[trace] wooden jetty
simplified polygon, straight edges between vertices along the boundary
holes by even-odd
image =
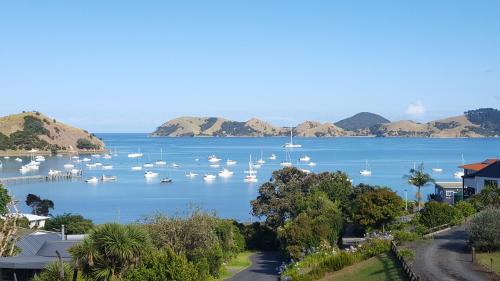
[[[68,180],[79,179],[82,177],[82,173],[80,171],[78,174],[74,174],[67,172],[69,173],[62,173],[55,175],[42,175],[24,176],[4,178],[0,178],[0,184],[11,184],[20,183],[41,182],[46,182],[61,181]]]

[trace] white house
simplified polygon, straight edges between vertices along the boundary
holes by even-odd
[[[19,216],[23,218],[26,218],[29,222],[29,228],[41,228],[45,227],[45,224],[48,219],[51,217],[41,216],[30,214],[20,213]]]
[[[484,161],[479,163],[474,163],[461,166],[464,170],[463,183],[463,188],[471,195],[479,193],[486,185],[500,186],[500,159],[488,159]]]

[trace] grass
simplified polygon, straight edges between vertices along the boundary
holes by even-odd
[[[490,270],[491,264],[491,258],[493,258],[493,271],[497,273],[495,274],[500,274],[500,252],[495,252],[491,253],[478,253],[476,254],[477,260],[479,263],[487,269]]]
[[[218,281],[225,280],[230,278],[251,265],[251,263],[250,256],[255,253],[250,251],[246,251],[239,254],[225,265],[224,264],[223,274],[216,280]]]
[[[323,281],[384,281],[388,280],[393,281],[406,281],[408,280],[396,261],[391,254],[382,254],[377,256],[345,268],[339,271],[329,274],[320,280]]]

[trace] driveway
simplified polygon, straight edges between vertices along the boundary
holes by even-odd
[[[278,252],[259,252],[251,256],[252,265],[246,269],[240,272],[227,281],[274,281],[278,280],[279,276],[276,271],[276,268],[281,265],[281,261],[280,256]]]
[[[437,235],[431,240],[422,242],[417,245],[415,260],[412,267],[415,271],[423,280],[432,281],[436,280],[445,281],[483,281],[500,280],[479,266],[473,264],[467,242],[467,234],[464,228],[455,228]]]

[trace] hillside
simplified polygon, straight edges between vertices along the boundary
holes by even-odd
[[[82,152],[87,151],[102,150],[105,146],[103,142],[96,137],[84,130],[67,125],[37,112],[23,112],[23,113],[6,116],[0,118],[0,151],[12,151],[21,152],[33,149],[44,151],[78,151]]]
[[[285,135],[287,131],[285,129],[273,126],[267,122],[257,119],[251,119],[246,122],[231,121],[223,118],[213,117],[180,117],[167,122],[158,127],[151,135],[154,137],[160,136],[173,137],[198,136],[213,136],[235,137],[248,136],[252,137]]]
[[[362,132],[376,125],[386,123],[391,123],[388,119],[376,114],[368,112],[362,112],[350,117],[339,121],[335,123],[336,126],[341,128],[347,131],[358,132]]]
[[[294,134],[298,136],[305,137],[327,137],[346,136],[350,134],[350,132],[347,132],[331,123],[327,122],[328,123],[322,123],[314,121],[305,121],[297,126],[294,130]]]

